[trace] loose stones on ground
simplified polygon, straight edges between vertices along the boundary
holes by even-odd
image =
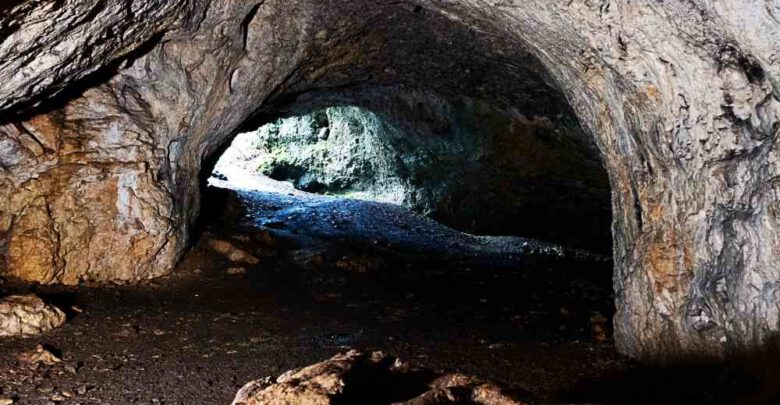
[[[237,247],[232,243],[228,241],[216,239],[210,240],[210,242],[212,249],[224,256],[229,260],[233,262],[245,263],[251,265],[259,263],[259,259],[253,255]]]

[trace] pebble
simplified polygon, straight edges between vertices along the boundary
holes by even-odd
[[[234,275],[242,275],[247,273],[247,269],[242,267],[233,267],[226,270],[227,274]]]
[[[0,405],[12,405],[15,403],[14,399],[8,398],[0,398]]]

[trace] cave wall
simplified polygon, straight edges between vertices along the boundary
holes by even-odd
[[[27,0],[4,12],[0,19],[0,100],[2,160],[0,211],[0,236],[5,272],[40,281],[75,282],[83,273],[102,280],[133,280],[168,271],[183,250],[198,209],[198,174],[201,163],[242,128],[305,103],[315,104],[337,93],[356,102],[373,87],[397,83],[442,95],[481,98],[516,108],[528,117],[543,116],[555,122],[574,114],[599,148],[612,188],[616,304],[615,337],[619,351],[638,358],[663,360],[690,356],[720,356],[768,344],[780,329],[780,267],[778,123],[779,31],[778,6],[759,0],[660,2],[509,0],[497,2],[466,0],[389,2],[349,1],[141,1]]]
[[[120,95],[103,88],[88,90],[83,96],[56,112],[0,126],[0,191],[0,237],[5,274],[32,281],[73,284],[83,281],[113,281],[134,280],[166,274],[175,262],[177,252],[182,246],[173,217],[173,197],[166,187],[165,149],[155,148],[152,134],[154,129],[141,109],[133,110],[133,91]]]
[[[387,88],[386,104],[410,106],[403,114],[385,114],[356,107],[332,107],[305,115],[276,120],[234,141],[229,162],[220,161],[216,169],[233,164],[278,180],[291,181],[298,190],[389,202],[403,205],[456,229],[476,234],[525,236],[608,252],[611,247],[610,191],[607,176],[603,170],[596,150],[547,120],[532,121],[516,111],[501,110],[483,101],[468,99],[444,100],[420,93],[403,93],[400,89]],[[567,131],[581,131],[575,121]]]

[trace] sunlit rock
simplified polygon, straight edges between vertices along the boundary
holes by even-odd
[[[352,350],[320,363],[287,372],[275,379],[269,377],[248,383],[237,394],[232,405],[279,405],[286,404],[309,405],[327,405],[331,404],[354,405],[370,403],[390,403],[398,405],[438,405],[467,403],[477,405],[521,405],[526,403],[506,393],[498,386],[475,378],[459,374],[438,374],[430,370],[414,367],[393,357],[377,352],[368,354]]]
[[[23,353],[19,356],[19,360],[23,361],[37,367],[38,364],[52,365],[62,362],[62,359],[51,351],[42,345],[38,345],[34,350],[27,352]]]
[[[16,295],[3,298],[0,302],[0,336],[17,336],[34,335],[46,332],[58,327],[64,324],[66,320],[65,314],[59,309],[46,303],[38,297],[34,295]]]

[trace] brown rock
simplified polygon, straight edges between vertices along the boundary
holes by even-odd
[[[0,336],[31,335],[39,334],[50,330],[60,326],[66,322],[66,315],[59,309],[55,307],[44,303],[41,299],[34,295],[25,295],[9,296],[0,301]]]
[[[259,263],[259,259],[251,254],[237,247],[232,243],[228,241],[217,239],[211,239],[209,244],[213,250],[224,256],[229,260],[235,262],[240,262],[252,265]]]
[[[381,258],[375,255],[362,254],[358,255],[345,256],[335,262],[336,266],[345,270],[356,273],[366,273],[378,270],[381,268],[382,264]]]
[[[609,338],[608,318],[602,314],[598,313],[594,313],[590,319],[591,324],[591,328],[594,340],[601,342],[607,341]]]
[[[330,359],[301,369],[288,371],[274,380],[268,377],[248,383],[237,394],[232,405],[314,405],[384,403],[399,405],[438,405],[468,403],[478,405],[521,405],[526,403],[510,396],[497,386],[479,379],[459,374],[441,375],[427,369],[414,367],[397,359],[378,352],[367,354],[352,350],[346,353],[337,355]]]
[[[42,345],[38,345],[35,350],[28,353],[24,353],[19,356],[20,360],[34,365],[41,364],[52,365],[63,362],[61,358],[43,346]]]

